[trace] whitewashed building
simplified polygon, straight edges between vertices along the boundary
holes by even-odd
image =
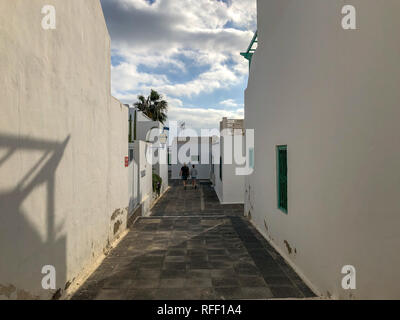
[[[400,201],[400,148],[400,106],[400,66],[399,62],[400,40],[398,36],[400,4],[399,0],[388,0],[381,2],[374,0],[352,1],[357,19],[357,30],[342,28],[344,1],[328,1],[258,0],[258,47],[252,58],[249,80],[245,95],[245,127],[255,130],[255,154],[254,173],[246,179],[246,212],[255,226],[280,252],[312,288],[322,296],[346,299],[400,299]],[[343,280],[350,269],[351,273]]]
[[[151,146],[151,144],[147,142],[139,140],[134,141],[136,142],[129,144],[130,157],[131,157],[129,164],[129,193],[130,195],[129,212],[137,216],[148,216],[150,213],[150,208],[153,200],[152,177],[152,166],[146,157],[146,153]]]
[[[133,108],[129,108],[129,139],[133,141],[130,145],[129,155],[130,159],[130,185],[131,197],[130,210],[135,211],[142,215],[148,215],[151,205],[154,200],[154,196],[152,186],[152,174],[154,173],[160,176],[162,180],[160,195],[168,189],[168,158],[167,136],[163,126],[160,122],[152,120],[142,112]],[[166,135],[165,139],[164,143],[160,143],[160,136]]]
[[[129,217],[126,209],[129,201],[127,169],[124,164],[128,149],[127,138],[128,134],[127,111],[120,102],[111,96],[111,78],[110,39],[99,0],[55,0],[48,3],[56,7],[57,28],[46,30],[42,27],[44,0],[2,0],[0,4],[0,219],[0,299],[50,299],[64,293],[65,288],[85,274],[114,241],[126,228]],[[43,277],[51,272],[43,266],[54,266],[55,289],[48,290],[41,286]]]
[[[243,164],[239,164],[235,161],[235,157],[234,153],[235,147],[240,148],[241,154],[246,155],[243,151],[245,147],[245,142],[244,119],[230,119],[224,118],[220,123],[220,137],[213,140],[212,172],[212,180],[217,196],[222,204],[240,204],[244,203],[245,189],[245,176],[238,174],[237,169],[243,166]],[[215,158],[219,156],[219,160]]]

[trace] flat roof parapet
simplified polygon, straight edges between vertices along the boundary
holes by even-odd
[[[222,121],[220,123],[220,131],[228,129],[229,130],[231,130],[231,134],[233,134],[233,130],[242,130],[242,134],[244,131],[244,119],[229,119],[225,117],[224,117]]]

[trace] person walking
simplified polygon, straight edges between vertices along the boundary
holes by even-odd
[[[186,186],[189,175],[189,169],[186,164],[185,162],[182,168],[181,167],[180,175],[182,178],[183,183],[184,187],[185,191],[186,190]]]
[[[195,165],[192,165],[192,168],[190,172],[191,177],[192,181],[192,185],[196,190],[197,188],[197,177],[198,173],[196,167],[195,169]]]

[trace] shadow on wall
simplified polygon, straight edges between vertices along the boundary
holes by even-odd
[[[66,235],[60,236],[64,223],[56,226],[55,219],[55,201],[56,171],[61,161],[70,139],[70,135],[62,142],[43,140],[0,134],[0,170],[9,161],[16,159],[20,160],[22,157],[14,158],[23,152],[23,159],[28,159],[29,153],[36,152],[42,153],[39,160],[27,161],[28,165],[21,179],[8,189],[4,189],[4,185],[0,178],[0,299],[32,299],[57,298],[61,291],[66,285]],[[56,290],[43,290],[42,285],[42,280],[45,275],[41,273],[44,265],[51,265],[55,267],[56,273]],[[33,207],[22,206],[29,196]],[[13,166],[18,170],[22,170],[23,166],[21,161],[18,166]],[[38,228],[37,225],[44,225]]]

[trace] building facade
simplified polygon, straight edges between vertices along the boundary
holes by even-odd
[[[344,1],[326,1],[258,0],[258,47],[252,59],[248,86],[245,93],[245,125],[247,129],[255,129],[255,172],[246,179],[246,213],[258,229],[284,256],[314,290],[322,296],[346,299],[400,298],[400,231],[400,203],[398,199],[400,187],[400,151],[398,147],[399,138],[400,66],[399,62],[400,42],[397,32],[400,28],[400,1],[388,0],[383,3],[372,0],[356,0],[348,2],[356,8],[357,30],[347,30],[342,27]],[[348,288],[342,283],[346,270],[357,271],[351,275],[356,282],[356,288]]]
[[[219,139],[213,142],[212,172],[214,188],[221,204],[240,204],[244,203],[245,187],[245,176],[238,174],[237,169],[244,165],[236,163],[235,158],[235,152],[236,148],[240,148],[240,154],[245,156],[245,138],[244,123],[243,119],[230,119],[224,118],[220,123],[220,135]]]
[[[110,81],[111,77],[110,40],[100,2],[96,0],[53,0],[45,3],[40,0],[0,1],[0,178],[0,299],[47,299],[60,296],[69,285],[97,260],[126,226],[129,199],[127,169],[124,165],[124,159],[128,152],[128,136],[127,109],[111,95]],[[55,29],[43,28],[42,21],[46,16],[41,12],[45,4],[51,4],[55,10],[57,24]],[[42,287],[42,280],[50,270],[55,276],[55,288]]]
[[[164,193],[167,189],[169,184],[168,169],[168,148],[167,143],[161,143],[159,139],[161,135],[165,134],[166,142],[168,136],[165,132],[164,125],[157,121],[153,121],[142,112],[133,108],[129,108],[129,139],[132,141],[129,146],[130,158],[130,175],[129,173],[131,195],[130,210],[136,212],[139,206],[140,211],[142,215],[148,215],[154,199],[157,195],[153,191],[152,187],[153,173],[158,175],[162,180],[160,194]]]

